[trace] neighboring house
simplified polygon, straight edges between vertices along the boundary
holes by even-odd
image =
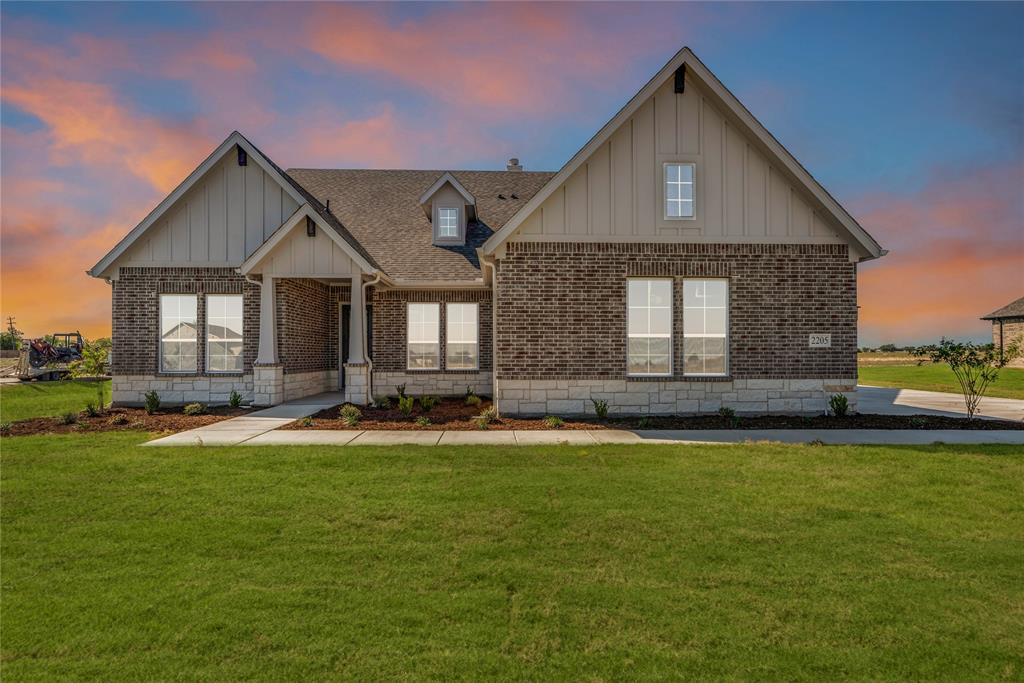
[[[502,414],[592,414],[592,400],[607,400],[612,413],[697,413],[729,406],[740,412],[821,412],[830,393],[845,392],[856,399],[857,264],[886,253],[687,48],[683,49],[557,173],[526,172],[513,159],[504,171],[283,170],[235,131],[168,197],[89,272],[113,285],[114,401],[136,404],[153,388],[165,402],[225,401],[233,389],[263,406],[326,390],[343,390],[347,400],[361,404],[404,383],[411,394],[493,394]]]
[[[992,321],[992,329],[993,343],[1001,354],[1014,343],[1018,345],[1018,353],[1024,353],[1024,329],[1024,297],[1022,297],[980,319]],[[1024,367],[1024,355],[1018,355],[1007,363],[1009,367]]]

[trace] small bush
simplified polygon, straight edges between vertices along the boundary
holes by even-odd
[[[123,414],[115,414],[108,420],[108,424],[112,426],[121,426],[125,425],[129,423],[129,419],[127,415]]]
[[[483,429],[487,429],[491,423],[497,419],[497,411],[493,406],[484,410],[475,418],[478,428]]]
[[[184,406],[183,411],[184,415],[192,416],[201,415],[206,412],[206,406],[201,403],[191,403]]]
[[[420,427],[428,427],[431,423],[430,419],[424,416],[421,416],[416,419],[415,424]]]
[[[400,396],[398,400],[398,409],[402,414],[407,416],[411,414],[413,410],[415,401],[414,397],[408,396]]]
[[[829,400],[829,410],[833,416],[841,418],[846,416],[848,414],[849,404],[847,397],[843,394],[836,393],[832,395]]]
[[[9,422],[0,422],[0,435],[6,436],[10,435],[12,428],[12,424]]]
[[[232,390],[229,397],[229,406],[233,408],[237,408],[241,406],[242,399],[241,395],[236,390]]]
[[[591,399],[598,419],[605,420],[608,414],[608,404],[607,400],[601,399]]]
[[[562,427],[564,423],[564,421],[561,417],[548,415],[543,420],[544,424],[550,429],[558,429]]]
[[[421,408],[423,412],[428,412],[439,403],[439,399],[437,396],[429,395],[420,397],[420,402]]]
[[[354,405],[350,404],[346,404],[339,410],[340,417],[346,426],[353,427],[357,425],[362,417],[362,412]]]
[[[718,409],[718,415],[723,418],[728,420],[732,420],[736,417],[735,410],[729,407],[723,406]]]
[[[644,416],[639,419],[638,424],[638,429],[646,429],[650,427],[651,421],[649,417]]]
[[[159,408],[161,403],[160,400],[159,395],[154,389],[145,394],[145,409],[148,414],[153,415]]]
[[[313,419],[311,416],[307,416],[300,419],[299,423],[301,427],[309,427],[313,426]]]
[[[59,416],[58,419],[59,423],[63,425],[68,425],[75,424],[78,420],[78,415],[73,412],[66,412]]]
[[[382,395],[373,397],[373,403],[374,407],[379,409],[386,410],[391,409],[391,402],[389,397]]]
[[[470,406],[480,406],[482,402],[481,398],[473,394],[468,394],[465,398],[465,405]]]
[[[100,415],[100,411],[94,403],[90,402],[86,404],[85,413],[90,417],[96,417]]]
[[[475,396],[475,393],[471,387],[467,385],[465,395],[465,397]]]
[[[908,421],[912,428],[917,429],[922,429],[926,427],[927,423],[927,419],[921,416],[911,416]]]
[[[404,383],[395,386],[396,392],[400,400],[406,397],[406,384]]]

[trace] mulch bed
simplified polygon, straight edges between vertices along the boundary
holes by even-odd
[[[732,429],[750,430],[759,429],[907,429],[924,430],[945,429],[968,430],[1024,430],[1024,422],[959,418],[938,416],[852,415],[841,418],[829,416],[795,416],[777,415],[736,418],[732,420],[717,415],[683,416],[611,418],[602,422],[595,419],[565,418],[561,430],[628,429],[671,429],[675,430]],[[440,430],[459,431],[480,429],[474,417],[491,406],[491,401],[485,400],[478,406],[466,406],[462,399],[445,398],[429,412],[423,413],[418,400],[411,415],[405,416],[395,407],[388,409],[361,406],[362,417],[357,426],[348,428],[339,416],[339,407],[322,410],[306,421],[297,421],[281,428],[291,430]],[[501,418],[488,425],[489,430],[542,430],[551,429],[542,418]],[[431,421],[428,425],[415,424],[418,417],[425,417]]]
[[[178,432],[215,423],[250,412],[243,408],[224,407],[209,407],[207,413],[202,415],[184,415],[180,407],[176,408],[172,407],[164,408],[151,415],[141,408],[114,408],[105,410],[95,417],[88,416],[84,411],[78,414],[76,422],[64,425],[60,417],[39,417],[12,423],[7,435],[16,436],[43,434],[89,433],[119,431]]]

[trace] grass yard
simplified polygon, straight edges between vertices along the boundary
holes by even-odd
[[[97,391],[95,382],[87,381],[64,380],[66,381],[38,382],[0,385],[0,422],[11,422],[36,417],[55,416],[68,412],[77,412],[83,410],[88,402],[97,403]],[[107,404],[111,400],[110,381],[105,380],[104,385],[104,400]]]
[[[68,679],[622,680],[626,679],[925,680],[1020,680],[1024,672],[1024,454],[1012,447],[637,446],[502,448],[135,448],[145,435],[123,434],[4,438],[2,442],[2,673],[5,681]]]
[[[858,381],[863,384],[921,390],[960,393],[960,388],[952,372],[946,364],[930,364],[918,365],[859,365],[858,370]],[[999,373],[997,381],[992,384],[985,395],[994,397],[1024,399],[1024,369],[1014,368],[1003,368]]]

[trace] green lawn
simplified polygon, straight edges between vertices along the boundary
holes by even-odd
[[[53,416],[72,411],[77,412],[83,410],[88,402],[97,403],[97,391],[95,382],[66,380],[64,381],[38,382],[0,385],[0,421],[11,422],[41,416]],[[108,379],[104,384],[105,403],[109,403],[111,399],[110,383]]]
[[[1020,680],[1024,673],[1024,454],[1012,447],[657,446],[397,448],[135,448],[143,434],[4,438],[0,455],[3,670],[4,681],[68,679],[478,680],[771,679],[780,680]]]
[[[904,388],[921,390],[960,393],[960,388],[948,365],[932,364],[918,365],[888,365],[858,366],[858,381],[863,384],[878,386]],[[997,381],[991,385],[986,395],[995,397],[1024,399],[1024,369],[1012,368],[1003,368],[999,373]]]

